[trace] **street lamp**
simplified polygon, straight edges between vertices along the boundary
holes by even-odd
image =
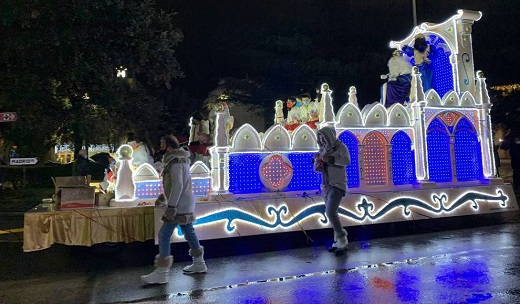
[[[122,66],[121,66],[115,70],[117,70],[117,72],[116,76],[119,78],[126,78],[126,74],[127,68],[125,68]]]
[[[416,26],[417,26],[417,17],[416,4],[416,0],[412,0],[412,4],[413,16],[413,25]]]

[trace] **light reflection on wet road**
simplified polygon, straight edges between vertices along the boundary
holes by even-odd
[[[139,282],[139,275],[150,271],[152,267],[146,262],[128,266],[111,266],[115,259],[110,255],[92,257],[66,253],[68,247],[56,247],[40,253],[11,255],[8,262],[0,265],[0,303],[285,303],[508,303],[520,303],[520,223],[518,215],[513,223],[467,229],[444,231],[360,241],[351,243],[347,254],[339,257],[326,251],[323,245],[304,248],[208,259],[209,274],[188,276],[182,274],[182,268],[188,263],[184,261],[174,263],[171,280],[167,285],[142,287]],[[134,257],[154,253],[134,249],[125,253]],[[206,250],[220,250],[216,245]]]

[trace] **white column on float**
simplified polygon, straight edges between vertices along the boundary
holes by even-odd
[[[227,193],[229,189],[229,141],[226,128],[225,114],[220,108],[216,113],[216,124],[214,138],[214,146],[210,148],[211,158],[211,187],[213,193]]]
[[[427,103],[425,100],[422,83],[421,76],[417,67],[413,67],[412,78],[411,96],[413,116],[414,139],[416,167],[416,176],[418,180],[429,180],[427,156],[426,134],[425,109]]]
[[[481,142],[482,162],[484,177],[489,178],[493,177],[497,175],[493,150],[493,141],[491,121],[490,116],[491,105],[486,85],[486,80],[482,71],[478,71],[477,74],[476,94],[477,102],[479,105],[479,128],[477,131]]]

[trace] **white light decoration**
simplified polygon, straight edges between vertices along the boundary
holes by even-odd
[[[119,160],[119,167],[117,173],[116,183],[115,190],[115,202],[131,202],[135,201],[135,190],[136,188],[133,177],[132,162],[132,157],[133,151],[132,147],[126,144],[123,144],[118,148],[117,153]]]
[[[412,191],[397,195],[392,192],[378,192],[367,195],[360,193],[351,193],[342,200],[338,210],[342,224],[350,226],[369,224],[466,215],[497,212],[508,210],[518,210],[517,204],[511,204],[511,199],[515,196],[512,191],[503,187],[481,186],[474,189],[436,189]],[[325,205],[322,196],[301,197],[284,194],[278,194],[274,197],[270,196],[256,198],[250,197],[237,198],[236,201],[221,200],[218,204],[208,204],[201,208],[195,223],[198,235],[200,240],[293,231],[319,229],[331,226],[325,215]],[[186,241],[176,233],[172,242],[179,242]],[[161,221],[156,218],[156,227],[160,227]]]
[[[122,67],[120,67],[116,69],[117,71],[116,76],[119,78],[126,78],[126,74],[127,68],[125,68],[121,66]]]

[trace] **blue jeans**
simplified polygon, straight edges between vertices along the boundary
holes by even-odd
[[[170,239],[174,231],[178,224],[176,223],[171,223],[163,222],[162,226],[158,234],[159,244],[159,257],[166,257],[171,255],[171,246]],[[190,247],[190,249],[195,250],[200,248],[200,244],[194,228],[192,223],[184,225],[179,225],[183,233],[184,237],[188,243]]]

